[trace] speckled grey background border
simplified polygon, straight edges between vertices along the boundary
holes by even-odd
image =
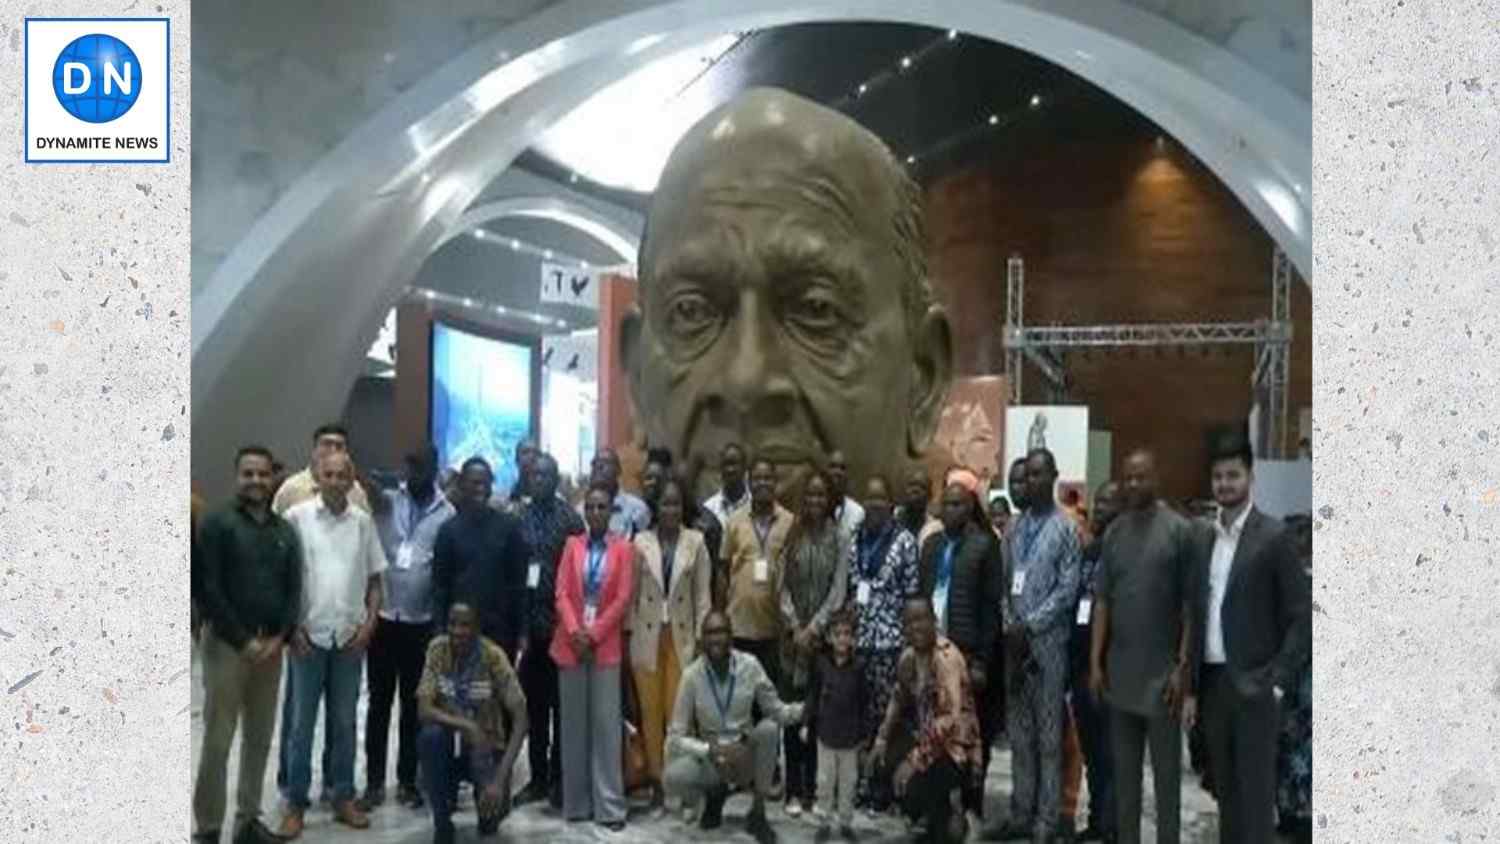
[[[188,526],[189,390],[189,27],[187,2],[0,2],[0,214],[0,640],[0,842],[185,841],[189,829]],[[171,19],[172,163],[165,165],[28,165],[23,162],[23,18],[27,16],[165,16]]]
[[[1500,367],[1500,261],[1500,2],[1319,2],[1314,7],[1315,245],[1314,293],[1315,403],[1315,833],[1319,842],[1475,842],[1500,836],[1500,570],[1493,541],[1500,504]]]

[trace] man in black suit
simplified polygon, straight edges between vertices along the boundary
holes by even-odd
[[[1274,839],[1275,759],[1282,690],[1292,685],[1311,651],[1310,578],[1301,563],[1291,535],[1280,522],[1258,511],[1251,500],[1253,455],[1246,441],[1235,438],[1215,447],[1212,462],[1212,489],[1220,509],[1200,559],[1195,595],[1195,651],[1209,761],[1220,803],[1220,844],[1263,844]]]

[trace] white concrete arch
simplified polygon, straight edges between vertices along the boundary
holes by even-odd
[[[813,21],[877,20],[953,28],[1025,49],[1078,73],[1136,108],[1176,137],[1226,184],[1287,252],[1304,277],[1311,278],[1311,104],[1231,52],[1164,16],[1120,0],[869,0],[858,5],[826,0],[626,0],[612,3],[568,0],[527,18],[462,53],[374,116],[319,162],[271,207],[219,267],[193,303],[194,476],[215,490],[225,488],[233,448],[257,440],[294,454],[305,453],[308,431],[339,411],[384,312],[482,189],[551,122],[640,63],[718,33]]]
[[[515,217],[527,217],[549,220],[572,228],[592,238],[615,253],[623,263],[635,264],[641,232],[624,229],[615,221],[587,206],[557,196],[519,196],[484,203],[465,211],[434,248],[494,220]]]

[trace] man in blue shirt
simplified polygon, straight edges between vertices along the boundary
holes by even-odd
[[[380,539],[390,567],[385,576],[386,593],[375,634],[367,654],[370,700],[365,740],[367,787],[361,806],[367,811],[384,803],[389,723],[398,685],[400,693],[400,738],[397,769],[398,803],[419,809],[424,801],[416,786],[418,718],[416,695],[432,620],[432,557],[438,530],[457,512],[436,487],[437,452],[430,443],[405,457],[406,480],[399,489],[382,492],[389,504],[377,518]]]
[[[651,521],[650,511],[643,499],[620,489],[621,464],[618,455],[613,449],[605,448],[597,452],[591,463],[592,482],[600,484],[609,489],[613,497],[612,509],[608,532],[631,540],[638,533],[649,529]],[[582,504],[577,511],[582,516]]]

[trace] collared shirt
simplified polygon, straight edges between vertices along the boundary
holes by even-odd
[[[1247,502],[1237,519],[1226,528],[1220,518],[1216,517],[1213,522],[1216,537],[1211,558],[1209,603],[1206,624],[1204,650],[1204,662],[1221,664],[1227,661],[1221,616],[1223,603],[1233,562],[1244,527],[1252,508],[1251,502]]]
[[[285,518],[297,531],[303,550],[303,583],[300,621],[314,644],[327,650],[345,647],[355,637],[358,627],[367,620],[366,597],[369,579],[385,571],[387,563],[373,520],[367,513],[352,506],[346,506],[342,513],[334,514],[320,497],[291,508]]]
[[[792,512],[775,503],[768,527],[761,525],[752,510],[743,510],[732,517],[725,529],[721,559],[728,572],[728,610],[734,637],[760,641],[779,639],[781,633],[780,591],[782,566],[782,549],[794,519]],[[764,579],[757,579],[758,560],[764,560]]]
[[[504,748],[507,740],[505,713],[513,723],[526,713],[526,702],[518,677],[504,651],[491,640],[481,637],[473,644],[478,653],[470,651],[469,660],[460,661],[448,635],[440,635],[428,645],[423,671],[415,695],[417,700],[449,713],[473,719],[491,740],[496,748]]]
[[[803,705],[783,703],[758,659],[747,653],[732,649],[730,653],[728,678],[720,678],[712,668],[706,655],[698,657],[684,669],[667,734],[668,756],[687,755],[704,758],[708,753],[711,741],[732,742],[748,736],[754,727],[754,709],[758,704],[761,714],[785,726],[799,723],[803,717]]]
[[[918,590],[918,545],[910,532],[899,523],[895,523],[895,532],[885,550],[884,556],[872,569],[867,567],[858,548],[854,549],[856,565],[852,567],[850,594],[859,618],[856,636],[856,647],[862,651],[899,651],[904,645],[902,618],[905,601]]]
[[[651,513],[649,507],[641,498],[621,489],[614,497],[608,529],[610,533],[628,540],[633,540],[635,535],[650,528],[651,524]],[[581,518],[585,512],[581,502],[575,510]]]
[[[533,576],[529,567],[527,574],[526,631],[533,643],[546,643],[551,639],[556,621],[555,596],[556,570],[568,537],[585,533],[586,527],[582,518],[558,496],[549,501],[533,500],[520,509],[522,535],[531,555],[530,565],[536,566],[535,587],[531,586]]]
[[[836,513],[840,530],[850,543],[853,543],[864,520],[864,509],[859,503],[846,496]]]
[[[464,602],[475,610],[482,634],[503,647],[514,649],[524,631],[528,568],[531,558],[518,517],[483,506],[461,510],[441,526],[434,544],[433,573],[434,625],[446,626],[448,609],[455,603]]]
[[[300,544],[295,529],[282,518],[270,512],[264,522],[257,522],[239,501],[206,514],[198,528],[198,607],[215,635],[238,650],[255,636],[287,636],[297,624],[300,607],[302,564]]]
[[[383,492],[390,504],[389,512],[376,519],[383,550],[390,566],[384,579],[385,595],[380,614],[385,620],[424,625],[432,620],[431,584],[433,548],[439,528],[456,513],[455,508],[435,486],[425,507],[418,503],[403,483],[399,490]]]
[[[293,507],[319,497],[319,487],[314,479],[310,468],[305,468],[286,479],[278,490],[272,502],[271,511],[283,516]],[[365,491],[359,482],[355,482],[351,487],[348,494],[349,504],[367,513],[372,511]]]
[[[892,709],[915,719],[911,731],[918,741],[907,758],[917,772],[924,771],[945,756],[968,775],[975,775],[981,764],[981,738],[966,661],[958,647],[945,637],[939,635],[924,671],[919,670],[921,657],[909,646],[898,660]]]
[[[721,489],[703,502],[703,507],[712,513],[718,519],[721,524],[727,524],[734,515],[750,507],[751,499],[748,484],[743,487],[741,495],[737,500],[728,500],[725,490]]]
[[[1034,637],[1055,629],[1070,631],[1079,594],[1080,558],[1081,550],[1076,522],[1060,508],[1054,507],[1042,514],[1028,508],[1005,535],[1012,569],[1006,588],[1007,623],[1024,625]]]

